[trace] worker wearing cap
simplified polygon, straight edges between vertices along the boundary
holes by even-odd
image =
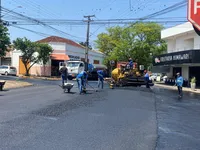
[[[103,90],[104,84],[104,70],[99,70],[97,71],[98,77],[98,89],[101,83],[101,87]]]
[[[64,83],[67,82],[68,72],[68,70],[65,63],[64,63],[62,68],[60,70],[61,75],[62,79],[62,86],[64,86]]]
[[[85,71],[83,71],[77,75],[76,79],[77,81],[80,94],[83,92],[83,88],[85,91],[87,79],[88,77],[88,73]]]
[[[183,77],[179,74],[181,73],[177,73],[177,77],[175,82],[178,89],[179,97],[182,97],[182,91],[183,81]]]

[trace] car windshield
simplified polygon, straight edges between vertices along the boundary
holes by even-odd
[[[68,62],[67,65],[67,67],[78,67],[80,63],[78,62]]]

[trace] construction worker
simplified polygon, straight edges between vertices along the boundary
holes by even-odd
[[[147,70],[144,71],[145,75],[144,76],[146,84],[146,88],[150,88],[149,83],[149,74]]]
[[[98,77],[98,89],[101,83],[101,87],[103,90],[104,84],[104,71],[106,70],[99,70],[97,71]]]
[[[61,75],[62,79],[62,86],[64,86],[64,83],[67,82],[68,72],[68,70],[65,63],[64,63],[62,68],[60,70]]]
[[[127,61],[129,61],[128,66],[129,64],[130,69],[133,69],[133,63],[132,58],[128,58],[130,59]]]
[[[180,74],[180,73],[175,74],[177,75],[175,83],[178,89],[179,96],[181,99],[182,95],[182,90],[183,82],[183,78]]]
[[[83,71],[77,75],[76,79],[77,81],[80,94],[84,91],[83,90],[87,89],[86,88],[86,84],[88,76],[88,73],[85,71]]]

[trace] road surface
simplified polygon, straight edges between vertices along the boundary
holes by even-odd
[[[154,88],[150,90],[143,88],[123,88],[111,90],[106,85],[105,89],[98,92],[93,91],[90,87],[88,95],[79,95],[76,86],[73,89],[71,94],[64,93],[58,85],[61,81],[45,81],[37,80],[37,85],[32,87],[7,91],[0,93],[0,149],[5,150],[33,150],[35,149],[42,150],[46,149],[51,150],[61,150],[65,149],[70,150],[131,150],[180,150],[188,150],[186,149],[198,150],[200,146],[200,104],[198,95],[184,95],[183,99],[179,101],[175,92]],[[97,83],[91,82],[92,87]]]

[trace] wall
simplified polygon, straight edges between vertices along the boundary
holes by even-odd
[[[189,66],[182,66],[182,75],[184,79],[189,79]]]
[[[171,28],[166,29],[161,31],[161,38],[165,40],[167,43],[167,49],[168,53],[180,51],[195,49],[200,49],[200,36],[197,35],[192,26],[191,23],[188,22]]]
[[[168,53],[176,52],[181,51],[195,49],[200,49],[200,37],[196,35],[195,31],[194,33],[186,33],[182,35],[179,35],[166,39],[167,45],[167,49]]]
[[[192,24],[189,22],[187,22],[182,24],[169,28],[165,29],[161,31],[161,38],[164,39],[173,38],[171,37],[175,36],[186,33],[191,32],[195,31],[194,30]]]
[[[51,43],[47,43],[54,49],[52,50],[56,50],[65,51],[66,49],[66,44],[64,43],[50,42]]]
[[[11,62],[12,66],[17,68],[17,74],[19,74],[19,57],[21,56],[21,52],[16,50],[14,50],[12,54],[12,55],[11,59],[12,57]]]
[[[33,67],[31,68],[29,73],[32,75],[36,75],[39,76],[44,75],[43,67],[42,63],[38,63],[38,64],[33,65]],[[12,56],[12,64],[11,62],[12,66],[13,66],[17,68],[17,73],[19,76],[19,57],[21,56],[21,52],[19,51],[15,51],[17,50],[13,51]],[[51,68],[50,66],[51,62],[49,61],[46,65],[45,72],[45,76],[50,76],[51,74]]]
[[[79,56],[81,58],[85,58],[85,48],[81,48],[73,46],[67,44],[66,47],[66,54],[69,55]],[[92,50],[89,50],[88,55],[89,63],[93,63],[95,59],[96,60],[99,60],[100,64],[104,63],[103,62],[104,56],[103,54],[99,52],[95,52],[94,50],[90,51]]]

